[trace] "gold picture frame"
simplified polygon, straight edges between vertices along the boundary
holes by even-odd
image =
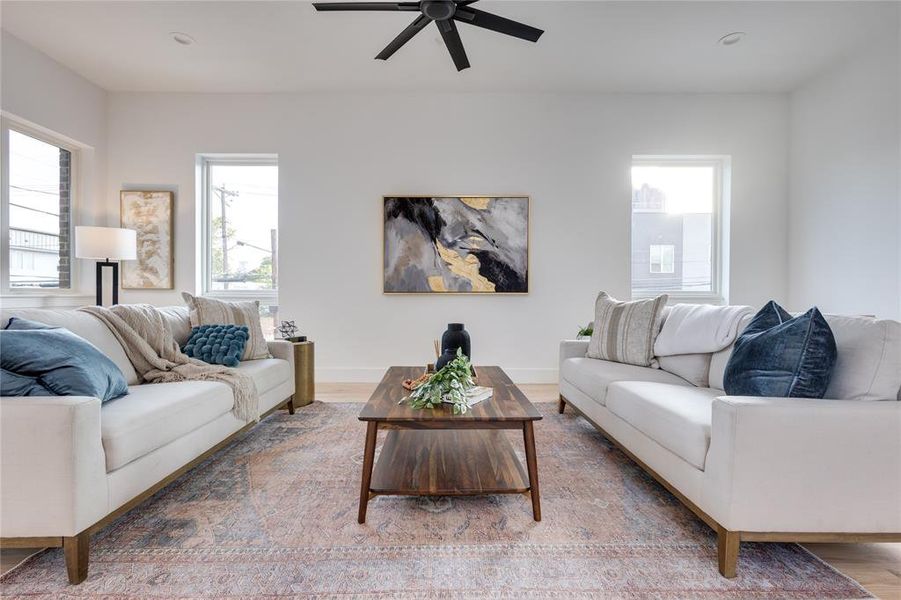
[[[157,190],[120,190],[120,226],[137,231],[137,260],[122,262],[122,289],[174,289],[174,192]]]
[[[396,194],[382,196],[382,294],[387,295],[526,295],[530,292],[531,276],[531,196],[524,194],[509,194],[413,195]],[[427,281],[416,280],[412,285],[418,289],[409,289],[395,277],[392,281],[389,276],[389,259],[397,259],[389,254],[397,248],[389,248],[389,239],[396,239],[395,231],[389,236],[389,205],[395,201],[456,201],[465,205],[467,209],[486,210],[496,201],[524,203],[520,215],[512,214],[517,218],[521,217],[522,223],[502,223],[498,225],[510,233],[510,226],[521,230],[512,232],[521,237],[513,243],[514,248],[507,248],[508,260],[510,252],[518,255],[508,264],[486,255],[482,249],[464,248],[464,254],[452,249],[435,247],[434,261],[441,263],[456,276],[449,283],[447,272],[442,279],[442,285],[436,285],[438,274],[426,277]],[[478,232],[466,240],[477,243],[484,232]],[[448,282],[451,288],[469,287],[471,289],[448,289]]]

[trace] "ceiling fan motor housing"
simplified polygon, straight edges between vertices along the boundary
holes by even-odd
[[[432,20],[441,21],[451,19],[455,13],[456,9],[456,3],[452,0],[422,0],[420,7],[422,14]]]

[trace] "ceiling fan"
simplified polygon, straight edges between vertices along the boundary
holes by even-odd
[[[313,2],[316,11],[403,11],[420,13],[413,22],[409,25],[376,56],[376,59],[386,60],[430,23],[435,22],[456,67],[460,71],[470,67],[455,21],[483,28],[536,43],[544,31],[527,25],[470,7],[476,0],[422,0],[418,2]]]

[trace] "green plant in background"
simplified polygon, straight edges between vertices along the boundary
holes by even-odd
[[[593,322],[589,322],[585,327],[580,328],[577,334],[578,337],[588,337],[592,336],[593,332]]]
[[[412,392],[409,397],[409,405],[416,409],[434,408],[447,401],[452,403],[454,414],[464,414],[468,411],[467,392],[475,386],[472,376],[471,364],[468,358],[458,349],[456,358],[432,375],[430,379]]]

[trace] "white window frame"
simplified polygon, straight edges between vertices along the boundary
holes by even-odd
[[[631,167],[642,166],[670,167],[677,166],[696,166],[713,167],[714,172],[711,243],[711,290],[707,292],[677,290],[641,291],[632,290],[633,299],[654,297],[662,293],[667,293],[671,302],[721,304],[728,304],[729,260],[729,229],[731,193],[731,156],[725,155],[633,155],[630,169],[630,230],[631,228]],[[630,241],[630,270],[632,262]],[[634,212],[648,212],[639,210]]]
[[[81,151],[84,146],[66,137],[46,129],[19,119],[3,111],[0,117],[0,198],[0,268],[0,297],[9,298],[35,298],[77,296],[85,295],[79,290],[79,268],[74,253],[74,235],[75,215],[79,213],[81,194]],[[9,191],[9,131],[14,131],[66,150],[70,152],[69,235],[69,288],[10,287],[10,276]]]
[[[211,202],[209,185],[211,167],[217,165],[267,165],[278,166],[278,154],[204,154],[197,157],[199,198],[201,199],[199,210],[199,229],[197,238],[200,242],[198,252],[200,276],[198,290],[202,296],[231,301],[259,300],[262,305],[278,305],[278,289],[270,290],[212,290],[212,247],[210,226]]]

